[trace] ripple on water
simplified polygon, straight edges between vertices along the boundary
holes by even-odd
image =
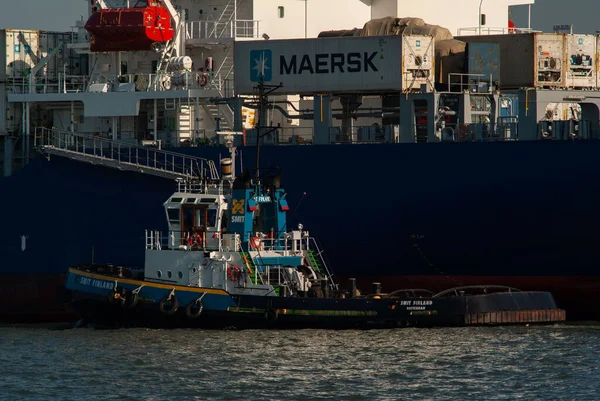
[[[549,326],[545,327],[526,327],[341,331],[300,330],[296,331],[260,331],[150,330],[142,329],[120,330],[62,330],[0,328],[0,378],[0,394],[12,394],[16,399],[74,399],[98,400],[111,398],[143,400],[184,399],[214,400],[368,400],[413,399],[457,400],[472,399],[595,399],[600,392],[600,327]]]

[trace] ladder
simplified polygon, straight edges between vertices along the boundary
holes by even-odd
[[[311,267],[316,271],[320,273],[323,273],[323,267],[321,262],[319,257],[318,259],[314,249],[310,249],[308,251],[307,249],[307,254]]]
[[[241,251],[240,255],[244,263],[244,267],[245,267],[251,280],[254,284],[263,283],[262,277],[255,264],[252,257],[250,256],[249,252],[245,252]]]

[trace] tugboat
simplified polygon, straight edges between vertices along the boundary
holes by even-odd
[[[286,212],[290,209],[277,171],[252,180],[247,172],[236,178],[234,173],[235,159],[234,134],[225,137],[231,156],[221,160],[221,178],[213,161],[205,160],[187,180],[179,179],[177,190],[164,204],[169,230],[167,234],[147,229],[145,264],[144,269],[110,265],[85,264],[69,268],[66,284],[72,295],[72,305],[83,321],[102,327],[132,327],[283,328],[359,328],[421,326],[458,326],[480,324],[551,323],[566,320],[564,311],[557,309],[552,294],[545,292],[522,292],[513,288],[497,286],[462,287],[435,294],[425,290],[405,289],[383,294],[380,283],[374,283],[371,293],[362,295],[351,278],[345,290],[336,283],[316,241],[300,223],[296,229],[287,230]]]
[[[278,328],[367,328],[457,326],[488,324],[551,323],[565,321],[565,312],[557,308],[552,295],[547,292],[523,292],[514,288],[499,286],[481,286],[453,288],[437,294],[422,289],[402,289],[384,294],[380,283],[373,283],[371,292],[363,296],[354,279],[349,279],[347,289],[340,288],[324,258],[324,252],[301,224],[289,230],[286,217],[289,207],[279,171],[275,169],[259,174],[259,136],[254,177],[246,170],[236,177],[235,132],[223,132],[230,155],[220,161],[220,176],[213,161],[203,159],[189,168],[187,179],[178,179],[177,190],[164,204],[169,230],[165,233],[154,230],[146,230],[145,267],[138,268],[110,265],[87,264],[70,267],[65,285],[72,295],[72,306],[80,316],[82,324],[89,323],[102,327],[129,327]],[[259,84],[261,112],[267,103],[265,85]]]

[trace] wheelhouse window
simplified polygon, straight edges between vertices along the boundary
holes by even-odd
[[[168,208],[167,210],[168,220],[170,224],[179,224],[180,222],[180,210],[177,208]]]
[[[217,211],[214,209],[208,209],[207,212],[207,225],[210,227],[215,227],[216,225]]]

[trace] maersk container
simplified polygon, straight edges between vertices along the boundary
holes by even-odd
[[[483,80],[488,80],[490,79],[495,82],[499,82],[500,80],[501,63],[500,56],[500,47],[498,43],[472,43],[467,44],[467,73],[473,75],[481,75]]]
[[[595,88],[597,84],[597,58],[596,60],[597,39],[595,35],[586,35],[568,34],[566,37],[566,53],[567,57],[566,86],[569,88]]]
[[[500,48],[500,59],[501,67],[499,84],[502,89],[512,89],[526,87],[549,88],[565,88],[567,63],[565,59],[566,34],[534,33],[520,34],[469,36],[459,37],[458,39],[471,43],[497,43]]]
[[[370,37],[348,37],[234,42],[235,71],[235,86],[237,94],[252,94],[257,92],[255,88],[261,80],[270,85],[283,85],[275,93],[282,94],[298,94],[360,92],[379,92],[411,90],[419,90],[422,85],[433,86],[434,71],[434,39],[428,36],[374,36]]]

